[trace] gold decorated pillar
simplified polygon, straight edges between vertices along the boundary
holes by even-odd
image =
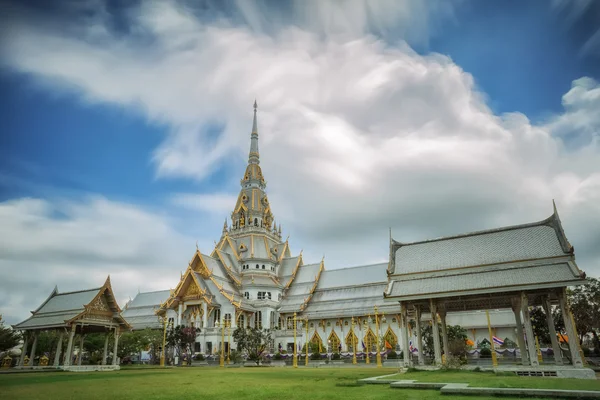
[[[446,318],[447,313],[443,305],[442,307],[438,307],[438,313],[440,317],[441,323],[442,335],[442,339],[444,355],[443,361],[445,365],[446,364],[450,355],[449,348]]]
[[[222,320],[221,323],[221,331],[222,335],[221,340],[220,362],[220,367],[224,367],[224,355],[225,351],[224,336],[224,331],[225,327],[224,320]]]
[[[492,333],[490,317],[489,312],[490,311],[486,310],[486,314],[488,327],[488,331],[490,343],[490,347],[492,360],[492,365],[495,369],[498,365],[497,358],[496,350],[495,352],[495,346],[493,338],[493,333]]]
[[[563,317],[563,319],[568,338],[568,344],[572,362],[574,367],[583,367],[582,359],[578,350],[578,339],[573,320],[571,317],[571,313],[567,301],[565,288],[558,293],[559,302]]]
[[[354,333],[355,323],[354,317],[352,317],[351,324],[351,336],[353,351],[353,356],[352,363],[356,365],[357,364],[356,351],[356,337]]]
[[[382,367],[381,351],[380,340],[379,318],[378,310],[376,306],[374,308],[375,319],[376,329],[376,351],[377,349],[376,357],[377,367],[380,368]]]
[[[401,315],[403,327],[402,330],[402,345],[404,349],[404,367],[410,367],[411,357],[409,345],[409,334],[408,312],[406,303],[402,302],[401,305]]]
[[[308,319],[307,317],[304,321],[305,327],[305,335],[306,333],[305,342],[305,366],[308,366],[309,362],[309,347],[308,342],[309,344],[308,332],[309,326]]]
[[[80,334],[80,340],[78,358],[78,363],[77,361],[78,366],[81,366],[82,364],[82,357],[83,353],[84,341],[85,336],[84,334]]]

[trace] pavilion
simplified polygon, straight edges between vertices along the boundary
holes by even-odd
[[[421,318],[423,313],[430,314],[432,319],[441,321],[442,344],[445,355],[450,355],[446,320],[447,313],[482,310],[512,309],[516,323],[518,345],[523,366],[539,367],[529,309],[530,306],[541,306],[545,308],[556,366],[564,363],[556,336],[551,310],[552,306],[560,306],[568,337],[577,338],[576,330],[566,297],[566,287],[585,283],[585,274],[577,267],[573,248],[565,236],[555,204],[554,213],[543,221],[406,244],[390,239],[390,261],[388,269],[388,285],[384,294],[386,302],[399,302],[404,328],[410,319],[416,320],[417,346],[422,346],[421,329]],[[436,365],[442,363],[438,324],[432,324]],[[576,339],[569,347],[569,357],[575,367],[583,366]],[[408,331],[405,327],[401,333],[404,348],[408,348]],[[404,352],[404,365],[411,364],[409,353]],[[423,353],[419,351],[418,362],[421,366],[424,362]]]
[[[118,305],[112,290],[109,276],[101,287],[92,289],[61,293],[55,288],[47,299],[32,313],[31,317],[20,323],[13,326],[13,328],[24,332],[24,343],[18,367],[34,367],[36,349],[39,333],[45,331],[55,331],[59,333],[55,354],[52,364],[53,367],[68,370],[84,370],[88,369],[101,370],[119,369],[117,354],[118,344],[120,333],[124,330],[131,330],[130,326],[121,315],[121,310]],[[91,333],[102,333],[106,334],[101,366],[81,366],[81,356],[78,357],[77,365],[72,365],[73,349],[75,336],[79,336],[79,347],[81,355],[85,335]],[[107,365],[108,347],[111,334],[114,339],[112,365]],[[66,350],[61,358],[64,334],[69,335]],[[40,362],[37,366],[42,367],[47,366],[48,359]],[[29,345],[30,339],[34,339],[30,348]]]

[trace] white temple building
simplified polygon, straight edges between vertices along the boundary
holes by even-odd
[[[218,325],[224,323],[233,330],[239,325],[274,329],[274,352],[279,348],[291,351],[293,347],[293,317],[305,322],[297,331],[299,348],[308,340],[322,344],[323,350],[353,352],[353,343],[374,349],[377,332],[373,318],[377,307],[380,335],[396,350],[407,349],[409,341],[418,345],[417,331],[401,321],[416,318],[414,305],[419,306],[419,321],[431,321],[430,298],[443,301],[453,296],[443,317],[446,324],[466,327],[470,339],[476,343],[489,338],[485,309],[489,310],[495,336],[519,342],[519,327],[510,300],[525,290],[532,290],[537,297],[584,281],[584,277],[575,264],[573,252],[564,235],[556,212],[545,221],[408,245],[390,240],[390,262],[328,270],[325,260],[305,263],[302,253],[294,253],[288,239],[282,239],[281,225],[277,225],[266,192],[266,184],[260,165],[256,108],[255,102],[248,164],[241,181],[241,189],[230,217],[225,223],[219,241],[208,254],[196,249],[176,288],[169,290],[140,293],[124,307],[122,315],[134,329],[163,328],[158,316],[170,318],[175,325],[183,324],[200,328],[195,351],[214,355],[221,347],[222,332]],[[509,297],[491,296],[496,300],[485,302],[486,293],[512,292],[518,293]],[[550,295],[555,305],[561,295]],[[475,298],[474,303],[468,303],[469,296]],[[230,347],[227,334],[225,348]]]

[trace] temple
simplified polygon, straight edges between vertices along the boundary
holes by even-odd
[[[210,252],[194,251],[182,278],[174,289],[140,294],[125,306],[123,316],[136,329],[162,327],[160,321],[201,328],[196,344],[196,352],[213,355],[222,348],[229,349],[231,330],[241,326],[273,329],[274,349],[294,349],[294,319],[301,321],[297,334],[298,347],[309,341],[319,344],[321,349],[338,352],[376,351],[375,345],[381,337],[389,348],[404,351],[406,365],[413,363],[409,349],[412,343],[421,348],[421,324],[434,318],[442,322],[444,349],[447,355],[446,323],[460,325],[468,330],[470,337],[475,343],[490,339],[486,310],[488,310],[496,336],[518,342],[524,363],[536,364],[532,339],[525,343],[523,325],[528,338],[533,338],[527,305],[561,305],[570,335],[575,336],[565,301],[564,287],[584,283],[584,276],[575,263],[574,252],[564,235],[556,209],[550,218],[541,222],[403,245],[390,238],[390,261],[384,263],[328,270],[324,259],[306,264],[301,253],[294,253],[288,239],[282,239],[282,225],[277,223],[266,192],[266,183],[260,164],[257,106],[255,101],[248,162],[240,183],[241,188],[230,216],[225,222],[218,242]],[[442,363],[440,342],[435,340],[435,363]],[[574,349],[571,354],[574,365],[582,362]],[[417,363],[424,362],[420,350]],[[225,337],[223,326],[230,330]],[[410,320],[417,321],[412,330]]]
[[[24,332],[24,341],[20,359],[18,365],[22,367],[33,367],[39,333],[45,331],[55,331],[59,334],[53,360],[49,360],[45,355],[41,357],[37,366],[41,367],[50,366],[66,370],[107,370],[119,368],[117,355],[119,336],[122,331],[131,330],[130,326],[121,315],[121,311],[114,296],[109,276],[101,287],[92,289],[61,293],[56,286],[48,298],[36,309],[28,319],[13,327]],[[82,366],[82,353],[84,338],[88,333],[105,333],[105,341],[101,365],[89,366]],[[74,358],[75,337],[79,338],[78,355]],[[109,346],[109,340],[112,340],[112,359],[108,364]],[[62,350],[63,338],[66,334],[68,338],[66,350]],[[31,359],[27,356],[27,352],[31,355]]]

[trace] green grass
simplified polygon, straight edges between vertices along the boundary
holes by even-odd
[[[497,375],[492,372],[475,372],[463,371],[443,370],[441,371],[423,371],[409,372],[388,377],[381,379],[415,380],[425,382],[464,383],[468,383],[472,386],[477,387],[518,388],[555,389],[592,390],[600,391],[600,380],[561,379],[557,378],[529,377],[521,377],[505,374]]]
[[[356,385],[357,379],[395,373],[396,369],[352,368],[329,369],[253,368],[222,369],[209,367],[200,368],[138,369],[113,372],[0,374],[0,393],[2,399],[46,400],[50,399],[81,400],[118,399],[137,400],[162,399],[195,400],[204,398],[244,400],[248,399],[265,400],[274,399],[295,400],[342,399],[346,400],[361,399],[437,399],[441,398],[440,391],[392,389],[385,385]],[[479,386],[500,386],[519,382],[524,387],[595,389],[600,390],[599,384],[594,381],[581,381],[535,378],[497,377],[491,374],[462,372],[454,373],[416,372],[401,375],[401,379],[415,379],[435,382],[469,382]],[[455,400],[463,397],[443,396]],[[473,396],[463,398],[474,400]]]

